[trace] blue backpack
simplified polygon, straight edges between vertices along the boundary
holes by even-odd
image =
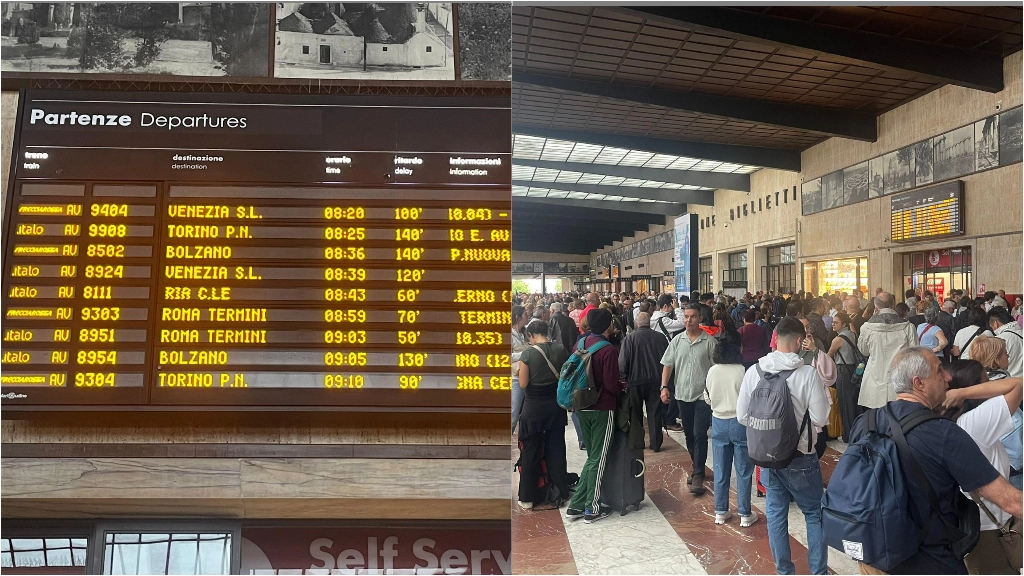
[[[869,410],[863,415],[865,430],[855,443],[849,446],[837,465],[822,500],[822,521],[827,545],[882,571],[889,572],[918,552],[931,522],[937,520],[944,526],[950,546],[956,554],[966,547],[968,552],[974,545],[963,541],[971,538],[946,521],[939,512],[937,496],[910,450],[905,437],[913,428],[927,421],[942,418],[929,410],[917,410],[901,420],[896,419],[890,407]],[[908,478],[926,494],[929,507],[925,514],[915,507],[908,484]],[[888,426],[879,430],[878,416],[888,420]]]
[[[576,349],[563,365],[559,376],[557,394],[557,401],[559,405],[568,410],[575,411],[586,409],[596,403],[600,396],[600,391],[595,385],[591,368],[591,356],[602,348],[611,344],[606,340],[600,340],[588,348],[584,348],[585,338],[580,338]]]

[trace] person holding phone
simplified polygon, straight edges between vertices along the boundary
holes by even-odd
[[[830,411],[835,401],[833,386],[838,378],[837,370],[834,360],[828,354],[824,343],[814,333],[814,329],[807,317],[801,314],[796,317],[803,325],[805,329],[805,336],[802,341],[799,355],[806,365],[814,367],[826,390],[826,395],[829,401]],[[829,435],[828,427],[815,428],[818,434],[815,448],[819,458],[823,456],[826,448]]]

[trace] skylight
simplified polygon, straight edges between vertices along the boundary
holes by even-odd
[[[686,157],[584,143],[516,134],[513,141],[513,159],[523,159],[598,164],[662,169],[703,171],[725,173],[748,174],[758,170],[759,166],[749,165]]]
[[[570,192],[559,190],[555,190],[543,187],[521,186],[512,186],[512,196],[517,197],[552,198],[562,198],[578,200],[597,200],[611,202],[638,202],[671,204],[672,203],[658,200],[644,199],[626,196],[609,195],[581,192]]]

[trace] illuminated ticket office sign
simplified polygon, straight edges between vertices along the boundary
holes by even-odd
[[[29,91],[22,94],[16,145],[18,155],[5,212],[2,395],[3,407],[153,405],[395,407],[413,409],[507,409],[509,394],[510,136],[508,99],[490,98],[251,98],[164,94],[74,93]]]

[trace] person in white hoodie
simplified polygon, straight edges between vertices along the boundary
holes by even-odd
[[[795,501],[804,515],[807,528],[808,561],[811,574],[827,574],[827,552],[822,523],[821,500],[823,493],[823,481],[817,454],[814,448],[814,428],[828,425],[830,403],[822,382],[815,368],[806,365],[800,355],[806,334],[803,324],[795,318],[786,317],[776,326],[777,350],[763,357],[746,372],[738,394],[736,412],[738,422],[746,427],[749,422],[749,406],[752,393],[760,381],[757,366],[767,375],[792,370],[787,382],[797,422],[803,422],[806,414],[812,426],[802,426],[797,448],[798,454],[786,468],[776,469],[763,468],[767,475],[766,513],[770,547],[778,574],[795,574],[795,567],[791,558],[788,523],[790,501]]]
[[[686,330],[685,320],[681,318],[676,319],[674,316],[675,309],[672,294],[662,294],[656,303],[658,310],[653,313],[651,317],[651,328],[656,331],[665,335],[670,340],[678,334]]]
[[[670,341],[678,334],[685,332],[686,328],[685,321],[682,317],[676,318],[675,309],[676,301],[672,294],[662,294],[655,305],[658,309],[653,312],[650,321],[651,330],[663,335]],[[665,410],[663,424],[666,431],[683,431],[683,427],[679,422],[680,415],[678,405],[675,401],[676,395],[674,379],[670,379],[668,386],[671,400]]]
[[[1006,307],[992,307],[988,314],[988,323],[994,334],[1005,342],[1009,360],[1007,371],[1013,377],[1024,377],[1024,338],[1021,327],[1006,310]]]

